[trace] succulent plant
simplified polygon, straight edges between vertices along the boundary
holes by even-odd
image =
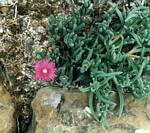
[[[115,3],[107,2],[104,10],[100,10],[96,5],[92,4],[90,0],[85,0],[80,6],[76,5],[72,6],[72,12],[67,14],[63,13],[59,13],[58,15],[51,15],[49,18],[49,38],[52,50],[46,55],[57,64],[58,70],[57,80],[59,84],[65,87],[69,87],[71,85],[78,85],[82,92],[89,92],[89,104],[93,117],[98,121],[102,122],[105,127],[108,127],[106,116],[111,113],[114,108],[118,104],[113,97],[113,92],[117,93],[120,100],[119,107],[119,116],[121,115],[124,109],[124,96],[127,91],[136,98],[140,99],[150,96],[150,89],[148,89],[150,84],[149,73],[150,75],[150,12],[149,7],[144,6],[137,3],[131,8],[124,6],[119,6]]]

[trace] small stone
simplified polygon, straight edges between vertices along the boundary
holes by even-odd
[[[49,46],[49,41],[44,41],[43,44],[44,48],[45,47]]]
[[[39,22],[37,20],[33,20],[31,23],[31,26],[34,28],[32,29],[36,29],[39,25]]]
[[[29,26],[30,19],[29,16],[25,15],[19,18],[19,24],[22,30],[23,31],[27,30],[27,29]]]
[[[91,118],[92,114],[90,108],[89,107],[85,107],[84,112],[85,112],[87,116]]]
[[[42,26],[40,26],[37,28],[37,32],[41,34],[46,35],[46,31],[44,27]]]

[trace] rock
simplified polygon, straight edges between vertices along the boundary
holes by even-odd
[[[2,59],[0,59],[0,133],[15,133],[15,126],[14,111],[15,113],[14,105],[12,99],[10,95],[7,91],[6,89],[9,89],[11,86],[10,80],[6,71],[5,66],[4,68],[4,63]],[[7,85],[7,87],[4,86]]]
[[[55,90],[55,88],[51,89],[52,88],[43,88],[38,91],[36,96],[32,103],[33,113],[33,118],[31,126],[29,130],[29,133],[49,133],[49,132],[53,133],[53,128],[57,125],[59,124],[59,119],[58,112],[57,112],[61,101],[62,95],[61,93]]]
[[[150,130],[138,129],[134,132],[137,133],[150,133]]]
[[[63,93],[62,88],[58,88],[51,87],[47,88],[43,88],[38,91],[36,96],[32,103],[33,113],[33,118],[31,126],[28,132],[29,133],[80,133],[82,129],[80,125],[85,117],[84,111],[83,110],[84,108],[87,104],[87,95],[86,93],[82,94],[81,92],[64,92]]]
[[[14,114],[14,106],[11,98],[8,92],[4,90],[3,86],[1,84],[0,86],[0,133],[15,133],[15,120],[13,116]]]
[[[41,34],[46,35],[46,30],[43,26],[39,26],[37,29],[37,32]]]
[[[62,117],[61,118],[63,124],[69,126],[78,126],[83,124],[85,119],[87,116],[85,112],[84,113],[84,108],[86,107],[88,102],[87,100],[88,98],[86,93],[76,92],[65,92],[64,95],[64,102],[61,106],[60,108],[60,112]]]
[[[28,15],[24,15],[20,17],[19,16],[18,23],[19,21],[20,31],[21,29],[24,33],[29,27],[30,17]]]
[[[128,108],[128,112],[124,112],[123,116],[120,118],[114,114],[113,116],[108,119],[109,125],[110,123],[110,127],[107,131],[102,128],[102,125],[93,120],[94,119],[88,116],[86,111],[88,107],[87,102],[88,104],[87,98],[88,98],[86,93],[82,93],[77,91],[65,91],[61,88],[57,88],[51,87],[48,88],[43,88],[39,90],[35,98],[32,103],[33,111],[33,116],[32,125],[28,133],[134,133],[136,129],[149,129],[150,127],[149,125],[150,121],[146,118],[145,111],[145,101],[140,101],[140,103],[135,100],[134,101],[132,97],[127,96],[126,104],[131,107],[126,107]],[[89,113],[90,115],[90,111],[88,111]],[[143,133],[145,132],[140,132]]]
[[[45,88],[40,90],[39,91],[36,96],[36,97],[32,103],[33,108],[34,107],[38,106],[38,108],[41,104],[42,107],[46,107],[46,108],[51,110],[56,109],[57,109],[58,105],[60,104],[62,95],[61,93],[56,91],[49,88]],[[38,101],[38,105],[37,103]],[[36,99],[37,98],[39,99]]]
[[[0,10],[3,15],[6,16],[9,10],[10,5],[13,3],[12,0],[0,0]]]

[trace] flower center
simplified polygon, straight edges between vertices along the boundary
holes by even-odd
[[[45,75],[48,71],[47,69],[43,69],[42,71]]]

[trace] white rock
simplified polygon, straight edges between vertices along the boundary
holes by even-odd
[[[137,133],[150,133],[150,129],[148,130],[142,129],[138,129],[134,132]]]
[[[42,34],[45,35],[46,33],[46,31],[44,27],[43,26],[39,26],[37,29],[37,32]]]

